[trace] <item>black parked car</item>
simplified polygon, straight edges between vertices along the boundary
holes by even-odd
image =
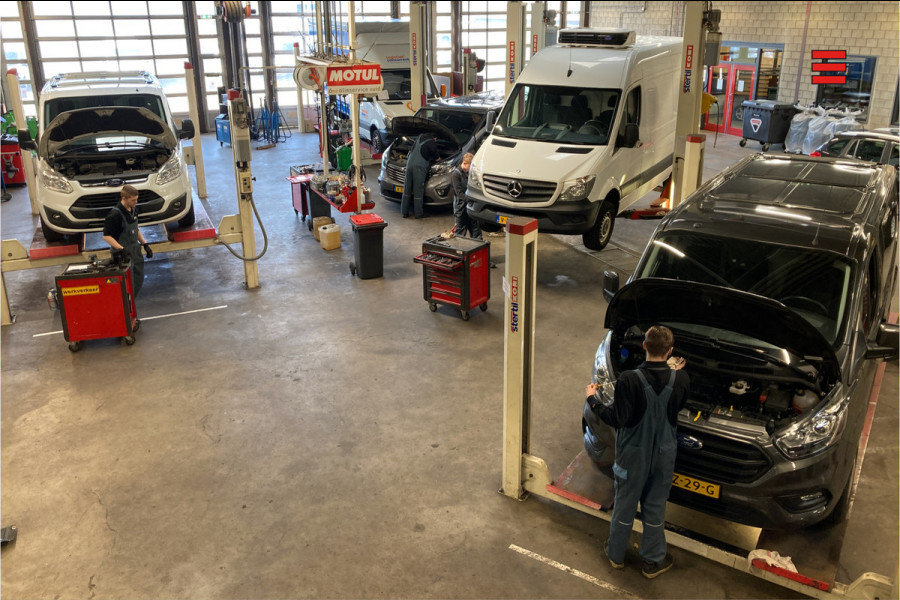
[[[643,331],[657,322],[673,329],[676,355],[685,357],[692,384],[688,402],[679,415],[676,475],[670,497],[672,502],[751,526],[780,529],[809,526],[829,518],[837,522],[847,516],[849,491],[878,360],[898,357],[898,327],[887,322],[897,282],[898,182],[895,168],[865,162],[778,154],[750,156],[702,186],[658,225],[629,283],[618,290],[618,276],[612,271],[604,274],[604,293],[610,300],[604,324],[609,331],[596,353],[593,379],[609,397],[619,373],[643,362]],[[585,450],[602,469],[612,464],[614,432],[595,416],[586,402],[582,415]]]
[[[487,135],[487,129],[493,121],[492,116],[503,106],[503,95],[497,92],[484,92],[466,96],[454,97],[431,103],[422,107],[413,117],[396,117],[392,120],[391,127],[395,140],[383,154],[379,179],[382,197],[396,201],[401,201],[405,177],[407,156],[420,133],[434,133],[438,135],[438,142],[441,159],[432,165],[426,185],[424,200],[426,204],[437,206],[451,204],[454,199],[449,171],[461,161],[463,155],[468,152],[474,153]]]
[[[896,168],[900,165],[900,131],[896,127],[863,132],[859,130],[840,132],[814,152],[810,156],[825,156],[847,158],[851,158],[890,165]]]

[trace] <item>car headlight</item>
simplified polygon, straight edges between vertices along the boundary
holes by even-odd
[[[391,116],[385,116],[385,125],[384,129],[388,132],[391,132],[391,128],[392,118]]]
[[[823,409],[808,416],[775,436],[776,447],[788,458],[792,460],[808,457],[826,450],[838,441],[845,425],[849,398],[839,401],[826,403]],[[840,390],[835,390],[835,398],[841,397]]]
[[[53,191],[67,194],[72,193],[73,189],[67,179],[42,161],[38,175],[41,185],[46,188]]]
[[[480,168],[473,162],[470,167],[468,181],[468,186],[474,189],[481,190],[482,188],[481,175]]]
[[[603,405],[608,406],[613,404],[615,392],[615,385],[610,375],[610,369],[608,361],[608,346],[610,333],[603,340],[600,345],[595,356],[594,367],[591,381],[599,386],[595,396]]]
[[[595,180],[595,176],[590,175],[567,181],[563,185],[563,189],[558,199],[560,201],[576,201],[584,199],[589,195]]]
[[[157,184],[162,185],[166,184],[174,180],[180,176],[182,172],[182,166],[180,154],[181,153],[175,152],[171,158],[166,162],[157,174]]]
[[[429,174],[432,175],[437,175],[444,174],[448,172],[452,169],[452,165],[449,161],[445,161],[436,163],[430,167]]]

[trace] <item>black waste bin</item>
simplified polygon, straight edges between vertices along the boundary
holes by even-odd
[[[770,144],[783,144],[789,130],[792,118],[800,110],[791,104],[782,104],[769,100],[750,100],[742,102],[743,114],[743,136],[739,144],[743,147],[748,139],[755,140],[761,142],[763,151],[767,151]]]
[[[387,225],[381,217],[373,213],[351,215],[350,220],[354,234],[355,262],[350,265],[351,274],[358,275],[361,279],[368,279],[382,277],[383,273],[383,230]]]

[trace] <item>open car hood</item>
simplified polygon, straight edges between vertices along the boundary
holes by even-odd
[[[129,136],[146,137],[163,144],[166,149],[173,150],[177,145],[177,139],[174,133],[162,119],[148,109],[141,107],[93,107],[64,112],[58,115],[46,128],[39,141],[38,152],[41,157],[52,158],[61,148],[78,140],[97,136],[97,134],[119,134]]]
[[[437,122],[426,118],[411,116],[403,116],[392,119],[391,124],[392,132],[395,137],[414,137],[424,133],[433,133],[437,135],[439,139],[451,142],[458,146],[457,140],[454,134],[451,130]]]
[[[639,325],[642,329],[658,323],[677,322],[701,325],[730,331],[749,336],[787,350],[818,364],[823,375],[839,379],[840,367],[834,350],[822,335],[804,318],[781,303],[769,298],[737,290],[692,282],[653,278],[634,280],[620,289],[610,301],[605,318],[605,327],[620,333],[632,325]]]

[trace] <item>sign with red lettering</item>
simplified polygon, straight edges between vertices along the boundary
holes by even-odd
[[[332,66],[327,67],[327,84],[328,92],[334,94],[375,94],[383,90],[383,82],[380,71],[380,64],[365,64],[364,65]]]

